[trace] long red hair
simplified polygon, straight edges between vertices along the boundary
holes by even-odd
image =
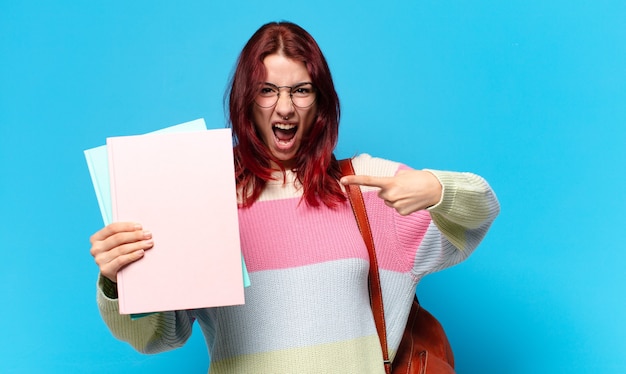
[[[309,206],[317,206],[321,203],[333,208],[346,199],[338,183],[341,173],[333,151],[337,145],[340,110],[339,101],[327,62],[316,42],[311,35],[298,25],[288,22],[273,22],[264,25],[254,33],[241,52],[227,93],[230,124],[233,132],[236,181],[243,207],[251,206],[259,197],[272,173],[271,162],[282,165],[271,153],[261,139],[252,120],[252,114],[257,84],[265,80],[266,73],[263,61],[269,55],[279,53],[290,59],[304,62],[316,91],[316,117],[310,131],[303,140],[295,157],[297,178],[303,187],[303,199]]]

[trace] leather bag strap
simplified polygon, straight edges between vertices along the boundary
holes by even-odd
[[[353,185],[346,185],[345,188],[360,231],[368,250],[370,260],[369,275],[370,297],[371,306],[382,350],[386,373],[391,373],[391,362],[389,359],[383,303],[377,260],[373,238],[362,194],[359,186]],[[351,159],[344,159],[339,161],[342,175],[355,175],[352,164]]]

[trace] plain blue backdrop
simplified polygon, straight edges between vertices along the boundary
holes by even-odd
[[[317,39],[329,61],[342,102],[341,138],[336,154],[341,158],[361,152],[401,161],[411,166],[476,172],[489,180],[501,200],[502,212],[485,241],[468,262],[425,279],[417,290],[423,303],[444,323],[454,347],[459,373],[626,373],[626,289],[624,234],[626,201],[624,197],[626,146],[626,4],[622,1],[485,1],[317,1],[313,2],[159,1],[0,1],[0,277],[1,301],[0,373],[105,373],[206,372],[209,358],[198,328],[184,348],[155,356],[140,355],[111,335],[101,320],[94,300],[97,268],[89,254],[89,236],[101,227],[101,220],[82,150],[103,144],[107,136],[138,134],[202,117],[211,128],[224,127],[223,94],[239,50],[255,30],[265,22],[285,19],[301,24]]]

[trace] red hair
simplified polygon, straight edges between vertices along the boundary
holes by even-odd
[[[299,26],[288,22],[273,22],[264,25],[256,31],[244,47],[238,59],[229,90],[227,94],[231,127],[233,131],[236,182],[241,195],[241,206],[246,207],[251,206],[259,197],[272,173],[271,161],[280,166],[284,174],[285,170],[281,164],[270,152],[260,137],[253,122],[252,110],[258,82],[265,81],[266,71],[263,62],[268,55],[280,53],[286,57],[304,63],[316,90],[316,117],[310,131],[306,134],[296,155],[297,178],[303,187],[303,199],[309,206],[318,206],[321,202],[331,208],[346,200],[338,182],[341,173],[333,151],[337,143],[340,112],[339,101],[328,65],[318,45],[311,35]]]

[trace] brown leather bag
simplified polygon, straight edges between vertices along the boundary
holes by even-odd
[[[361,233],[367,246],[370,258],[370,292],[372,308],[382,350],[386,373],[425,374],[454,374],[454,359],[452,349],[442,326],[437,319],[422,307],[415,296],[401,342],[392,363],[389,359],[384,314],[378,269],[373,239],[361,191],[358,186],[346,186],[346,190]],[[339,160],[343,175],[353,175],[354,171],[350,159]]]

